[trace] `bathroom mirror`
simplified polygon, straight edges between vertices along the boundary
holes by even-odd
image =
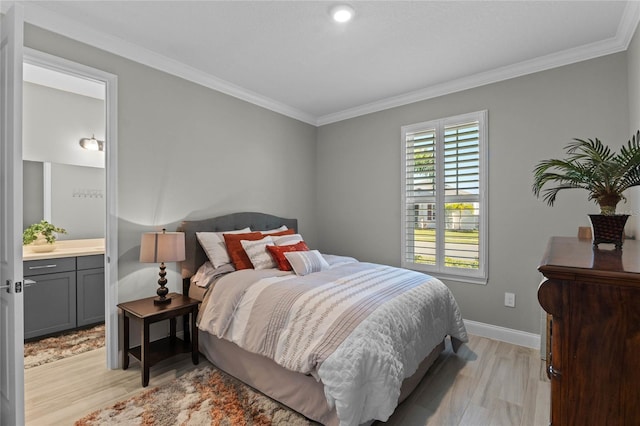
[[[23,86],[23,198],[24,202],[23,223],[25,228],[43,219],[67,230],[67,234],[58,235],[61,240],[70,239],[104,238],[106,214],[105,187],[105,152],[85,149],[80,144],[80,139],[93,137],[104,142],[105,128],[105,117],[104,86],[100,85],[96,91],[79,89],[78,83],[88,83],[76,79],[72,85],[61,84],[59,78],[52,80],[39,75],[27,82],[27,75],[35,70],[28,66]]]
[[[105,226],[105,200],[104,196],[105,180],[105,170],[101,168],[42,162],[28,161],[24,160],[23,165],[23,203],[23,222],[25,227],[44,219],[67,230],[67,234],[59,235],[59,239],[76,239],[103,238]]]

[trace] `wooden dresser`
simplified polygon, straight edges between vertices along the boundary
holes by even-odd
[[[621,251],[592,248],[591,241],[568,237],[553,237],[550,241],[539,269],[546,279],[539,285],[538,298],[541,306],[551,317],[547,353],[547,372],[551,380],[551,422],[552,426],[571,425],[640,425],[640,241],[626,240]]]

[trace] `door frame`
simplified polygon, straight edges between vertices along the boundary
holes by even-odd
[[[24,12],[22,6],[17,4],[11,6],[1,18],[0,27],[0,92],[2,96],[0,100],[0,207],[0,396],[0,423],[9,426],[24,424],[25,415],[24,404],[23,294],[22,289],[23,278],[22,251],[22,190],[23,186],[22,163],[22,113]]]
[[[118,302],[118,254],[117,157],[117,76],[113,74],[30,48],[24,47],[23,62],[60,72],[80,78],[99,82],[105,84],[105,120],[106,128],[105,138],[106,142],[105,147],[106,198],[105,249],[105,329],[106,363],[108,369],[115,369],[119,367],[118,346],[118,314],[116,306]]]

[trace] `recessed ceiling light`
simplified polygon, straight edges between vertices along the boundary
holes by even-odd
[[[355,13],[353,7],[346,5],[337,5],[332,7],[330,11],[331,17],[337,22],[342,23],[350,21],[353,17]]]

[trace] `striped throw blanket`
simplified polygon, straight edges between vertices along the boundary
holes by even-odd
[[[290,273],[276,270],[241,270],[221,278],[210,292],[200,313],[199,326],[202,330],[231,341],[248,351],[271,358],[280,365],[294,371],[312,375],[323,382],[330,407],[335,405],[341,425],[356,425],[372,419],[386,420],[397,404],[402,381],[413,374],[424,357],[447,335],[466,342],[467,337],[457,305],[446,286],[432,277],[409,270],[368,263],[352,262],[339,264],[328,270],[299,277]]]

